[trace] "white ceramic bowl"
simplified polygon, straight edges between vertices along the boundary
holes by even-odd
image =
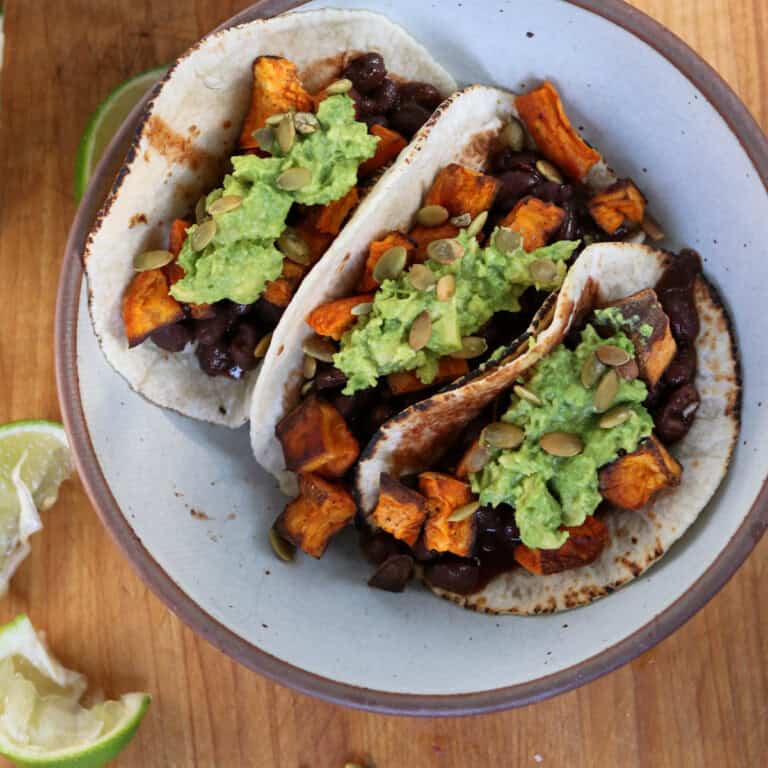
[[[678,39],[643,15],[620,2],[537,0],[414,3],[409,0],[334,0],[332,6],[376,8],[403,24],[462,82],[480,81],[518,89],[545,76],[559,84],[574,120],[623,174],[637,178],[674,241],[701,250],[709,276],[720,286],[735,321],[744,372],[743,427],[731,471],[715,499],[665,559],[636,582],[589,607],[557,615],[533,618],[484,616],[460,610],[415,586],[397,596],[367,588],[368,567],[357,553],[352,530],[337,538],[322,561],[300,556],[290,567],[274,559],[265,532],[284,502],[273,481],[253,464],[246,428],[235,432],[194,422],[146,403],[106,364],[90,327],[79,259],[84,238],[141,111],[137,108],[111,147],[79,211],[68,244],[57,309],[57,372],[62,409],[84,483],[104,522],[142,576],[167,604],[197,631],[235,659],[283,683],[327,699],[381,711],[426,714],[477,712],[521,704],[579,685],[633,658],[682,624],[718,590],[747,555],[766,526],[765,482],[768,454],[768,372],[763,342],[768,335],[764,293],[768,280],[768,194],[768,144],[748,112],[718,76]],[[238,16],[238,22],[284,10],[296,2],[269,0]]]

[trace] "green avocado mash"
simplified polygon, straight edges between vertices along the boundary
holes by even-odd
[[[439,301],[434,288],[419,290],[413,286],[406,272],[392,280],[385,280],[376,292],[371,311],[343,336],[340,350],[334,357],[334,365],[347,376],[346,395],[375,386],[379,377],[393,372],[414,370],[423,383],[430,383],[437,374],[439,358],[462,349],[462,338],[475,332],[499,310],[516,311],[520,310],[519,297],[527,287],[534,285],[539,289],[551,290],[559,287],[566,273],[566,262],[578,245],[578,241],[564,241],[527,253],[521,248],[507,254],[495,246],[498,229],[493,232],[489,246],[484,248],[464,230],[456,238],[465,249],[463,256],[451,264],[442,264],[430,259],[425,262],[437,279],[449,273],[455,277],[456,286],[454,295],[449,300]],[[411,324],[424,311],[428,312],[432,322],[432,333],[425,347],[417,352],[408,343]],[[529,271],[531,262],[549,259],[555,268],[552,280],[542,284],[535,282]]]
[[[540,407],[520,398],[510,406],[501,419],[525,429],[525,442],[516,450],[495,450],[485,468],[471,476],[472,488],[483,505],[509,504],[515,507],[515,515],[523,543],[530,547],[550,549],[560,547],[569,535],[560,527],[579,525],[597,508],[601,500],[598,488],[598,469],[616,459],[621,451],[632,452],[641,440],[651,434],[654,422],[642,404],[647,395],[646,385],[639,379],[630,382],[622,379],[613,405],[629,404],[631,415],[624,423],[609,429],[600,428],[593,402],[595,387],[587,388],[580,382],[581,365],[597,347],[607,344],[619,346],[634,355],[633,344],[622,331],[607,339],[602,339],[590,324],[582,331],[580,344],[573,352],[561,345],[540,361],[525,386],[544,402]],[[546,453],[538,444],[542,435],[558,431],[576,434],[583,440],[584,450],[575,457],[561,458]]]
[[[323,205],[341,198],[356,184],[358,165],[374,155],[378,138],[368,134],[366,124],[355,121],[354,102],[347,95],[335,95],[322,101],[316,114],[320,128],[307,136],[297,134],[295,142],[287,154],[265,158],[253,154],[232,157],[233,172],[225,177],[223,186],[207,195],[207,205],[222,196],[236,195],[242,198],[242,204],[233,211],[213,215],[217,228],[212,240],[202,251],[194,251],[191,239],[198,225],[191,226],[178,259],[187,274],[171,287],[171,293],[177,300],[189,303],[211,303],[225,298],[244,305],[256,301],[269,281],[276,279],[281,272],[283,257],[274,244],[286,227],[285,222],[292,204]],[[276,180],[285,170],[296,167],[306,168],[312,173],[310,182],[297,191],[284,191],[277,186]]]
[[[595,310],[595,317],[599,323],[611,326],[616,330],[623,330],[629,332],[637,331],[643,338],[649,338],[653,333],[653,327],[649,324],[641,321],[640,315],[625,316],[619,307],[609,307]]]

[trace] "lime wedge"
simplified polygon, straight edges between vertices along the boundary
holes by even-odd
[[[78,146],[75,165],[74,186],[75,197],[78,202],[83,194],[94,169],[109,142],[132,109],[152,86],[167,72],[168,66],[161,66],[135,76],[113,89],[97,108],[89,120]]]
[[[50,653],[42,636],[37,633],[27,616],[21,615],[0,628],[0,753],[20,766],[47,766],[51,768],[98,768],[111,760],[130,742],[150,704],[151,697],[144,693],[129,693],[119,699],[95,703],[88,707],[81,705],[80,701],[87,685],[85,678],[78,673],[64,668]]]
[[[11,576],[29,551],[28,537],[43,527],[37,509],[47,510],[56,502],[60,483],[71,475],[73,469],[71,456],[64,428],[61,424],[45,421],[19,421],[0,426],[0,595],[4,594]]]

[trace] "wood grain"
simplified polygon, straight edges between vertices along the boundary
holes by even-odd
[[[238,666],[191,633],[142,584],[102,528],[77,480],[65,485],[59,505],[45,516],[46,531],[33,539],[33,550],[0,608],[1,621],[25,610],[46,630],[58,655],[112,695],[132,688],[152,691],[156,699],[137,737],[115,765],[148,768],[341,767],[346,759],[369,760],[381,768],[536,766],[664,768],[765,765],[768,742],[768,538],[763,541],[728,586],[679,632],[632,664],[577,691],[522,710],[461,720],[409,720],[352,712],[293,693]],[[247,4],[245,0],[12,0],[6,3],[6,42],[0,127],[0,422],[29,416],[58,418],[52,355],[53,303],[66,233],[74,211],[71,174],[75,149],[87,117],[109,89],[130,75],[173,58],[207,30]],[[636,5],[669,26],[711,62],[747,103],[764,127],[768,126],[768,63],[761,42],[768,38],[768,2],[760,0],[637,0]]]

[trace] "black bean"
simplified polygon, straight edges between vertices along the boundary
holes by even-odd
[[[420,536],[412,548],[411,547],[413,556],[418,562],[429,562],[433,561],[438,557],[438,553],[432,550],[427,549],[422,535]]]
[[[374,432],[400,409],[394,404],[387,401],[377,403],[370,411],[367,421],[370,432]]]
[[[196,350],[196,355],[198,359],[201,369],[210,376],[227,375],[233,366],[233,361],[226,346],[216,343],[211,345],[199,343]]]
[[[365,122],[369,129],[376,125],[378,125],[386,128],[389,124],[389,122],[385,115],[379,114],[374,114],[372,115],[367,115],[363,117],[363,122]]]
[[[153,342],[160,348],[169,352],[181,352],[192,339],[192,333],[190,328],[184,323],[175,323],[163,327],[153,332],[150,337]]]
[[[347,379],[344,373],[331,364],[325,364],[319,363],[315,379],[317,390],[340,389],[346,384]]]
[[[570,202],[564,203],[565,217],[555,240],[576,240],[581,238],[581,230],[579,224],[577,211],[574,203]]]
[[[368,582],[371,587],[391,592],[402,592],[412,575],[414,562],[411,556],[403,554],[388,557],[376,570]]]
[[[196,340],[205,345],[210,345],[214,344],[223,338],[229,328],[231,320],[229,313],[215,306],[216,313],[213,317],[194,321],[193,331]]]
[[[362,99],[361,104],[361,112],[364,114],[381,114],[389,112],[397,105],[399,92],[397,84],[389,78],[385,78],[379,86]]]
[[[384,531],[372,531],[367,524],[360,528],[358,534],[359,545],[364,555],[369,562],[375,565],[379,565],[393,555],[402,553],[402,547],[396,538],[390,534]]]
[[[343,76],[351,80],[355,88],[361,93],[368,93],[380,86],[387,73],[384,60],[380,54],[373,52],[368,52],[351,60],[344,71]]]
[[[260,338],[259,332],[255,326],[250,323],[244,322],[240,322],[237,326],[229,346],[229,353],[235,365],[239,367],[244,371],[250,370],[256,367],[259,361],[254,356],[254,349]]]
[[[666,401],[654,415],[654,423],[658,434],[663,443],[668,444],[673,443],[683,438],[689,430],[700,402],[700,397],[695,387],[689,383],[676,388],[667,396]]]
[[[431,111],[437,108],[443,99],[439,91],[431,84],[417,81],[413,81],[400,85],[400,99],[402,103],[413,102]]]
[[[691,290],[696,276],[702,272],[701,260],[698,253],[690,249],[684,249],[678,254],[671,254],[671,262],[656,286],[656,292],[660,296],[667,291],[682,290]]]
[[[665,312],[669,318],[672,335],[679,344],[692,345],[700,330],[698,314],[691,292],[682,290],[670,290],[662,292],[659,298]]]
[[[536,163],[540,158],[535,153],[526,151],[516,152],[508,147],[506,147],[494,154],[491,160],[491,170],[495,173],[501,173],[507,171],[523,171],[532,172],[537,174],[537,178],[541,179],[536,169]]]
[[[569,185],[563,185],[548,181],[542,181],[532,188],[530,194],[547,202],[557,204],[561,204],[572,198],[573,194],[573,188]]]
[[[480,575],[480,567],[474,561],[462,560],[440,562],[427,566],[425,570],[425,578],[427,583],[435,587],[462,594],[469,594],[478,586]]]
[[[498,177],[502,184],[494,203],[494,208],[505,213],[512,209],[519,200],[528,194],[540,182],[541,178],[535,171],[521,170],[511,170],[501,173]]]
[[[391,127],[408,138],[413,136],[429,118],[431,113],[425,108],[412,102],[401,105],[389,113],[388,117]]]
[[[253,314],[258,320],[261,325],[267,330],[271,330],[276,327],[285,309],[269,302],[265,298],[260,298],[253,306]]]
[[[665,382],[669,387],[676,387],[693,381],[696,372],[697,364],[697,356],[695,347],[689,346],[681,346],[664,374]]]

